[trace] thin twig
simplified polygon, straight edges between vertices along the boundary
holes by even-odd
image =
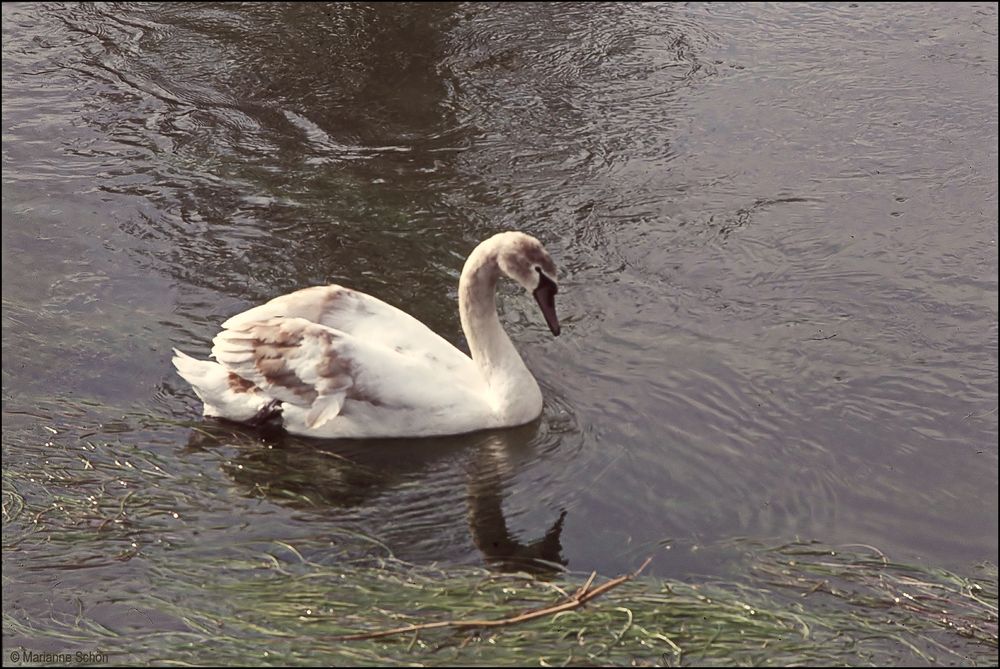
[[[533,610],[511,617],[492,620],[455,620],[418,624],[373,632],[325,637],[329,641],[365,640],[415,632],[423,630],[447,628],[460,629],[507,626],[540,618],[576,608],[617,586],[638,576],[651,562],[651,557],[645,560],[639,568],[630,574],[623,575],[609,581],[591,590],[589,588],[596,576],[592,574],[584,586],[571,597],[555,605]]]
[[[587,581],[577,589],[571,597],[568,598],[571,600],[576,600],[582,595],[586,593],[589,589],[596,577],[597,572],[593,570]]]

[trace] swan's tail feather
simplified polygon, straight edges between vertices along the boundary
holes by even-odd
[[[204,415],[221,417],[236,421],[245,421],[254,417],[270,400],[252,383],[230,372],[217,362],[196,359],[174,348],[173,363],[179,375],[187,381],[204,404]]]

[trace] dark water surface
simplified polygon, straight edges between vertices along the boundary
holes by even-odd
[[[654,570],[676,578],[726,575],[734,538],[872,544],[899,560],[958,568],[998,557],[997,275],[997,9],[995,4],[795,5],[388,5],[128,4],[109,5],[3,5],[3,421],[5,614],[40,620],[85,606],[108,607],[105,624],[143,624],[112,604],[167,579],[173,554],[232,555],[260,541],[315,542],[346,530],[373,537],[406,561],[477,564],[491,557],[537,557],[611,575],[655,553]],[[221,321],[244,308],[302,286],[339,281],[399,305],[458,343],[457,280],[464,258],[480,239],[504,229],[521,229],[541,237],[560,265],[563,336],[552,340],[529,295],[502,287],[502,319],[543,388],[547,405],[540,423],[508,432],[415,442],[343,444],[254,435],[199,422],[200,403],[168,363],[173,345],[203,357]]]

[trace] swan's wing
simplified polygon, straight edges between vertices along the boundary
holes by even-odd
[[[481,395],[485,390],[478,374],[471,376],[465,363],[457,366],[425,354],[406,354],[302,318],[277,317],[259,321],[227,321],[228,328],[215,337],[212,354],[227,370],[251,382],[269,396],[308,410],[306,421],[310,428],[316,428],[340,414],[347,400],[385,409],[441,411],[467,404],[470,396]]]
[[[340,341],[335,331],[300,318],[275,318],[262,321],[240,323],[216,336],[213,342],[212,356],[230,372],[251,382],[269,396],[310,410],[308,421],[314,427],[338,415],[347,396],[354,384],[350,366],[338,352]]]
[[[367,294],[337,285],[328,285],[303,289],[275,298],[268,302],[232,317],[223,324],[224,329],[237,329],[247,324],[279,317],[300,318],[332,328],[366,342],[382,346],[401,353],[429,355],[453,365],[471,364],[471,359],[414,317],[401,310]]]

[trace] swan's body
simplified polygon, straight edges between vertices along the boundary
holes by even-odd
[[[536,418],[542,411],[542,396],[537,384],[499,323],[495,302],[495,285],[502,272],[534,293],[554,334],[560,332],[554,309],[555,265],[537,240],[523,233],[509,232],[496,235],[480,244],[467,259],[459,284],[459,312],[472,357],[465,355],[414,317],[367,294],[336,285],[307,288],[277,298],[228,319],[213,342],[212,361],[197,360],[175,349],[174,366],[204,402],[204,415],[251,423],[279,417],[285,430],[301,435],[329,438],[397,437],[454,434],[523,424]]]

